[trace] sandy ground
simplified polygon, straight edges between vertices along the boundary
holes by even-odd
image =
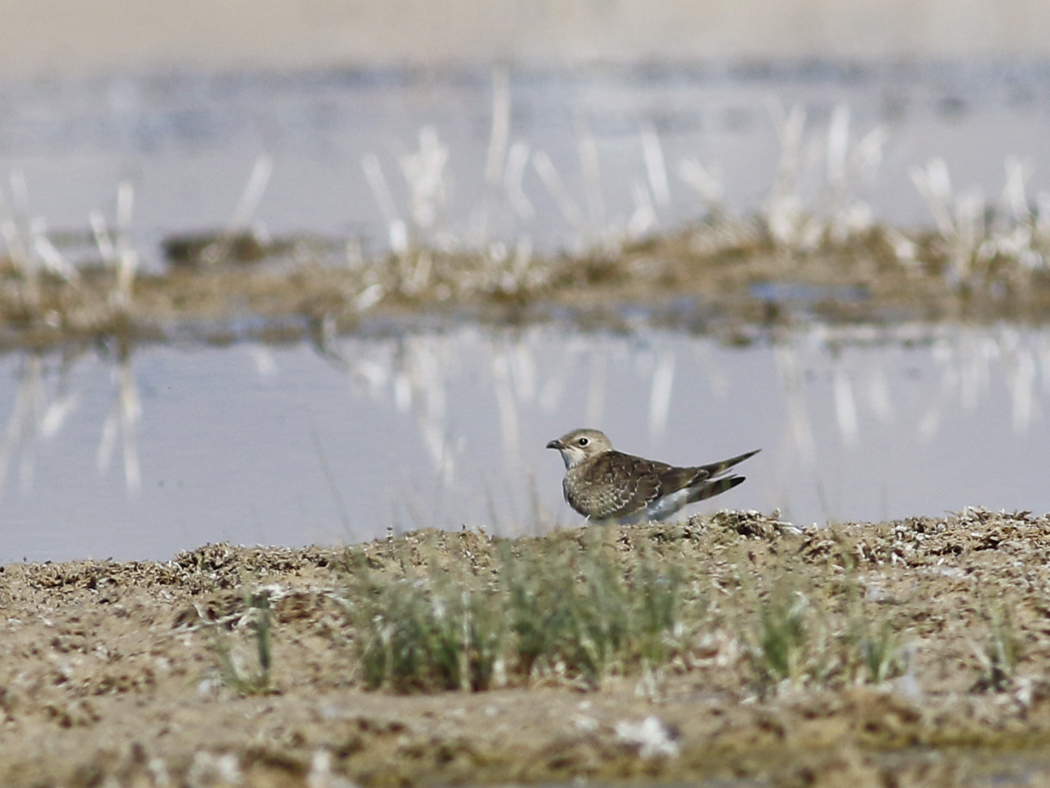
[[[643,547],[693,569],[690,580],[711,595],[705,623],[676,658],[657,672],[612,671],[595,690],[552,674],[513,679],[493,691],[403,695],[363,689],[343,601],[351,575],[341,550],[204,547],[166,562],[10,564],[0,568],[0,784],[7,786],[218,785],[399,786],[442,783],[728,780],[750,785],[1050,785],[1050,605],[1050,518],[969,510],[958,515],[800,531],[763,516],[725,513],[687,523],[557,532],[544,540],[515,542],[515,549],[581,550],[597,544],[629,567]],[[886,681],[861,683],[833,670],[773,686],[759,682],[747,654],[747,628],[734,612],[750,586],[765,589],[774,577],[791,577],[827,622],[837,621],[851,587],[862,588],[869,615],[887,622],[908,654],[909,668]],[[476,578],[491,570],[497,545],[481,534],[421,532],[364,546],[370,567],[392,576],[434,560],[447,567],[457,562]],[[247,642],[241,624],[247,594],[268,588],[273,602],[273,683],[266,694],[243,696],[217,679],[219,636],[241,650]],[[984,660],[991,608],[1010,611],[1009,633],[1019,651],[1016,666],[991,685]]]
[[[879,0],[857,4],[817,0],[713,2],[623,0],[619,2],[510,0],[482,3],[472,0],[349,0],[186,0],[176,4],[150,0],[5,0],[0,13],[0,77],[66,74],[103,68],[365,66],[388,64],[442,65],[494,61],[570,66],[595,61],[826,58],[903,59],[957,57],[1046,56],[1049,52],[1050,6],[1037,0]]]

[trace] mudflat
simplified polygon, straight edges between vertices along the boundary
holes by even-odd
[[[970,509],[938,517],[800,528],[759,513],[724,512],[675,524],[557,530],[543,537],[496,540],[479,531],[420,531],[347,548],[251,548],[212,544],[161,562],[80,561],[0,566],[0,783],[6,786],[185,785],[396,785],[528,782],[729,780],[751,785],[955,785],[994,777],[1001,784],[1050,784],[1050,517]],[[538,638],[557,630],[562,640]]]

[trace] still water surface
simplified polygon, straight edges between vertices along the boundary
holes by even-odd
[[[403,170],[407,157],[421,150],[420,130],[428,127],[439,142],[441,195],[433,226],[437,242],[529,239],[535,249],[560,250],[641,223],[645,232],[664,231],[704,215],[704,203],[683,173],[698,163],[713,177],[727,209],[747,215],[762,211],[778,175],[787,113],[796,106],[807,118],[797,150],[798,198],[807,209],[819,211],[850,196],[868,204],[877,220],[897,225],[930,225],[932,215],[911,180],[910,170],[940,156],[947,164],[955,192],[976,188],[993,204],[1004,188],[1007,156],[1024,161],[1031,196],[1050,187],[1050,68],[1039,60],[998,63],[964,61],[868,64],[792,63],[765,67],[597,68],[578,71],[470,68],[442,71],[385,69],[204,73],[191,71],[117,72],[91,77],[0,82],[0,212],[48,232],[67,255],[98,258],[87,217],[94,211],[113,226],[118,182],[131,185],[130,238],[149,269],[162,265],[161,241],[168,236],[249,224],[262,234],[315,234],[360,242],[366,254],[385,249],[391,218],[408,219],[411,205]],[[837,108],[848,108],[849,195],[828,186],[829,136]],[[260,190],[237,210],[253,171]],[[331,261],[347,259],[338,243]]]
[[[1002,326],[988,329],[905,326],[892,330],[807,328],[733,347],[714,339],[646,329],[629,334],[582,334],[549,326],[504,331],[461,326],[435,332],[334,338],[323,347],[237,344],[221,348],[140,347],[123,360],[95,350],[78,355],[9,355],[0,360],[0,424],[5,424],[0,462],[0,561],[81,558],[162,558],[206,542],[281,544],[340,543],[383,536],[391,528],[482,526],[496,534],[528,533],[581,522],[560,499],[561,461],[544,443],[571,428],[586,425],[604,428],[618,448],[679,464],[707,462],[759,447],[764,451],[742,467],[748,482],[702,506],[780,510],[798,523],[935,514],[968,506],[1050,511],[1045,469],[1050,465],[1050,331]]]

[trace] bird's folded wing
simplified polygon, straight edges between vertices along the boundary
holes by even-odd
[[[705,471],[695,468],[676,468],[667,464],[613,451],[596,459],[592,472],[594,478],[600,478],[603,483],[616,490],[616,494],[610,498],[603,517],[623,517],[642,510],[663,496],[693,484],[709,476]]]
[[[760,450],[755,450],[721,461],[701,466],[691,470],[698,470],[706,472],[711,477],[716,476],[725,472],[730,468],[757,454]]]
[[[659,490],[657,498],[692,486],[710,478],[711,474],[703,468],[685,468],[669,467],[659,475]]]

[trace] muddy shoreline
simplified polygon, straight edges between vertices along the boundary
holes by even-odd
[[[397,785],[525,782],[753,780],[762,785],[954,785],[995,774],[1007,784],[1050,780],[1050,736],[1049,517],[968,509],[954,516],[800,529],[759,514],[725,512],[679,524],[562,530],[540,538],[496,541],[479,532],[417,532],[347,549],[207,546],[163,562],[84,561],[4,566],[0,572],[0,598],[5,614],[0,641],[0,780],[4,785]],[[383,678],[373,690],[363,666],[361,622],[353,617],[355,582],[365,570],[378,583],[447,579],[481,589],[507,572],[499,557],[509,550],[516,555],[607,556],[633,585],[643,559],[683,569],[683,604],[703,603],[661,665],[626,657],[607,663],[596,680],[585,681],[566,664],[508,670],[484,692],[399,689]],[[786,582],[806,605],[807,638],[783,679],[756,656],[756,617]],[[221,670],[223,654],[230,654],[243,677],[256,671],[250,610],[260,592],[269,600],[272,672],[264,685],[236,685]],[[851,628],[859,620],[884,633],[893,650],[878,676],[853,658]],[[994,644],[1011,645],[1013,658],[995,662]]]
[[[902,260],[890,243],[893,231],[883,228],[813,249],[793,250],[764,237],[759,226],[729,222],[688,228],[674,234],[561,257],[497,258],[474,252],[441,253],[425,248],[345,267],[310,261],[309,255],[289,261],[285,251],[299,242],[291,238],[242,259],[220,235],[214,241],[227,250],[217,262],[203,263],[199,256],[170,265],[166,272],[123,279],[118,270],[86,267],[74,282],[47,273],[32,277],[0,259],[0,350],[56,348],[100,341],[225,343],[247,339],[277,343],[309,339],[321,343],[333,333],[401,331],[417,326],[441,326],[464,320],[482,324],[509,325],[554,321],[582,329],[628,330],[643,324],[739,340],[754,329],[775,330],[802,323],[893,325],[906,322],[982,325],[1002,321],[1043,326],[1050,320],[1050,276],[1044,268],[1026,268],[1009,258],[990,258],[959,279],[939,236],[918,235],[911,241],[914,257]]]

